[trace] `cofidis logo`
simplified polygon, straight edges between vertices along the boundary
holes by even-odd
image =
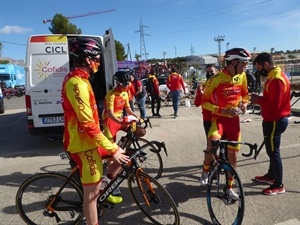
[[[64,77],[68,71],[69,71],[67,67],[63,66],[62,67],[58,67],[53,65],[51,65],[51,61],[40,61],[40,59],[36,65],[36,69],[33,70],[38,74],[40,80],[41,79],[45,79],[49,77],[49,76],[56,77]]]

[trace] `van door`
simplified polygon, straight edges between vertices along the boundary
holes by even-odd
[[[107,93],[112,88],[114,84],[113,80],[113,76],[117,70],[118,69],[116,56],[115,43],[114,37],[112,31],[111,27],[109,30],[107,30],[103,37],[104,51],[105,71],[106,85],[106,89]]]
[[[68,42],[65,35],[46,35],[41,36],[32,36],[29,38],[27,54],[27,63],[26,88],[26,105],[28,117],[28,124],[30,129],[60,126],[63,126],[63,113],[61,103],[61,90],[63,79],[70,72],[69,65]]]

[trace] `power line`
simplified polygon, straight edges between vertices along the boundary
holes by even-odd
[[[28,46],[25,44],[18,43],[5,41],[0,41],[0,42],[8,44],[18,45],[23,46]]]
[[[88,16],[99,14],[110,12],[116,11],[116,9],[108,9],[110,10],[99,11],[86,13],[72,16],[66,17],[67,19],[71,19],[76,18]],[[44,24],[48,22],[52,22],[52,20],[50,19],[46,19],[48,20],[43,20],[43,22]]]
[[[235,24],[239,22],[249,21],[271,16],[276,15],[287,13],[294,11],[298,11],[298,9],[289,9],[289,10],[278,12],[276,12],[264,15],[258,16],[251,18],[236,20],[230,22],[220,23],[214,25],[210,24],[206,26],[195,28],[182,30],[176,29],[176,31],[172,31],[163,33],[158,33],[152,35],[154,35],[171,34],[187,32],[189,32],[197,30],[202,30],[210,28],[218,27],[230,24]],[[208,16],[205,18],[210,17],[212,16]],[[202,17],[201,19],[203,19]]]

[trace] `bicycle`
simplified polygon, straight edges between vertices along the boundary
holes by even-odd
[[[206,196],[207,200],[207,204],[210,216],[213,224],[218,225],[222,224],[223,225],[231,224],[238,225],[242,224],[243,219],[244,215],[245,205],[245,197],[242,183],[240,178],[235,168],[227,162],[226,146],[229,144],[235,145],[239,144],[246,145],[250,148],[250,154],[242,154],[243,156],[248,157],[252,155],[253,151],[257,152],[257,144],[252,144],[244,142],[231,141],[225,140],[220,140],[218,141],[212,141],[212,146],[213,146],[211,151],[203,151],[206,153],[212,155],[213,159],[210,169],[208,177],[207,194]],[[238,200],[232,199],[226,192],[228,188],[229,184],[228,177],[232,177],[234,181],[232,187],[233,191],[238,194],[239,198]]]
[[[76,225],[80,223],[84,217],[82,209],[83,191],[80,181],[78,181],[78,167],[74,166],[68,176],[52,172],[33,175],[20,185],[16,195],[16,207],[19,214],[24,221],[28,224],[71,224]],[[130,162],[126,165],[123,164],[121,169],[116,178],[109,183],[100,194],[98,198],[98,216],[102,216],[104,212],[104,207],[109,208],[114,208],[105,202],[106,198],[126,179],[131,194],[138,207],[153,224],[167,224],[180,225],[180,216],[176,204],[170,195],[164,187],[160,185],[158,181],[144,172],[137,162],[139,155],[150,145],[151,141],[137,149],[130,149]]]
[[[167,150],[164,142],[154,141],[149,141],[139,136],[142,131],[143,135],[146,131],[145,130],[149,125],[152,129],[152,126],[149,118],[145,118],[142,124],[135,122],[129,123],[127,128],[125,129],[126,134],[120,138],[118,144],[121,148],[126,149],[126,152],[131,151],[128,149],[138,149],[146,144],[147,144],[147,147],[137,155],[136,160],[140,167],[142,167],[145,172],[156,179],[158,179],[161,177],[163,170],[163,161],[160,153],[163,149],[167,157],[168,155]]]

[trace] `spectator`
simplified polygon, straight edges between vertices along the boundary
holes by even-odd
[[[146,108],[145,104],[146,100],[146,91],[140,79],[132,74],[131,75],[131,82],[134,88],[135,92],[134,94],[135,100],[137,103],[138,107],[140,111],[140,117],[143,119],[147,118],[146,117]]]
[[[234,48],[226,51],[224,58],[226,62],[225,68],[209,79],[205,87],[204,93],[202,97],[202,107],[212,112],[211,126],[208,133],[208,139],[211,140],[218,140],[224,137],[225,138],[232,141],[240,141],[240,126],[239,115],[246,110],[248,102],[248,92],[246,76],[244,71],[248,62],[249,62],[251,55],[246,49],[240,48]],[[204,161],[201,179],[201,185],[207,185],[208,179],[208,173],[212,159],[211,155],[206,155]],[[240,146],[228,145],[227,156],[229,163],[236,168],[237,156]],[[238,194],[234,192],[232,188],[233,184],[233,178],[229,173],[228,180],[228,186],[226,192],[233,200],[238,200],[239,198]],[[212,145],[210,141],[208,143],[207,151],[211,151]],[[242,103],[241,108],[239,108],[241,99],[242,99]]]
[[[268,172],[262,176],[256,176],[255,179],[259,182],[270,184],[268,188],[263,189],[263,194],[268,195],[275,195],[281,193],[285,193],[285,189],[283,185],[283,171],[282,160],[280,154],[280,147],[281,137],[288,125],[288,118],[291,112],[290,101],[290,83],[287,77],[277,65],[276,67],[271,54],[264,52],[257,55],[253,62],[253,64],[262,76],[267,78],[264,85],[263,96],[259,96],[254,94],[251,95],[251,103],[258,104],[261,106],[261,113],[263,120],[262,127],[266,151],[270,159]]]
[[[80,173],[80,177],[83,189],[83,213],[88,225],[98,225],[97,204],[97,199],[99,195],[103,169],[102,160],[102,155],[106,155],[110,154],[115,162],[120,164],[129,162],[129,158],[125,155],[125,151],[117,146],[116,144],[109,141],[100,130],[98,111],[94,93],[89,81],[90,74],[97,72],[100,64],[100,56],[102,49],[101,45],[96,39],[80,37],[74,40],[70,45],[70,57],[74,62],[75,67],[65,78],[62,85],[62,97],[63,101],[62,105],[64,112],[64,134],[63,141],[65,150],[69,152],[71,158],[78,166]],[[111,201],[117,200],[116,204],[122,201],[122,197],[109,196]],[[94,168],[92,174],[89,168]],[[93,159],[88,161],[86,158]]]
[[[253,93],[251,92],[255,92],[256,88],[256,79],[253,73],[252,73],[248,70],[246,70],[247,83],[248,87],[248,92]]]
[[[166,84],[167,86],[170,90],[170,95],[172,100],[174,113],[174,118],[178,117],[178,111],[180,96],[181,89],[183,89],[184,94],[186,94],[184,82],[182,76],[176,72],[175,68],[172,68],[171,70],[171,74],[168,76]]]
[[[152,117],[161,117],[160,113],[159,112],[161,107],[161,103],[159,87],[159,83],[157,78],[156,78],[154,69],[151,69],[149,75],[148,74],[148,79],[147,84],[149,81],[149,86],[152,85],[152,88],[148,88],[150,89],[147,91],[151,98],[151,103]],[[156,103],[156,114],[155,111],[155,101]]]

